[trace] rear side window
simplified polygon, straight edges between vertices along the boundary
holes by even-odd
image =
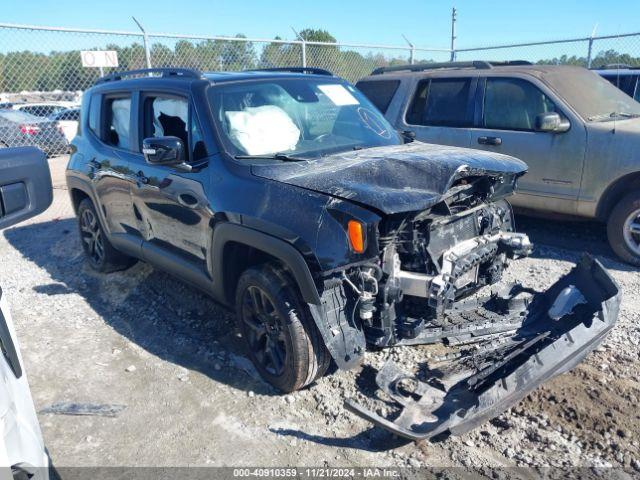
[[[471,120],[468,111],[471,80],[463,78],[456,78],[452,79],[427,79],[419,82],[414,97],[407,113],[406,120],[407,124],[430,126],[463,127],[471,127]]]
[[[103,117],[105,127],[103,133],[104,137],[102,138],[104,142],[110,145],[127,150],[132,150],[131,141],[131,97],[109,97],[105,99],[104,106],[104,113]]]
[[[356,84],[356,86],[382,113],[386,113],[387,110],[400,83],[400,80],[385,80],[383,81],[361,81]]]
[[[484,100],[484,107],[483,124],[485,128],[495,129],[533,131],[535,127],[536,117],[541,114],[551,112],[556,112],[563,116],[551,100],[540,90],[528,81],[514,78],[487,78]]]

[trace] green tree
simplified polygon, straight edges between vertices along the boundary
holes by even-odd
[[[260,56],[259,68],[285,67],[298,66],[302,64],[302,58],[301,47],[299,44],[295,44],[272,42],[264,47]],[[281,40],[280,36],[276,36],[274,40]]]
[[[327,31],[320,29],[313,29],[307,28],[299,32],[300,37],[307,42],[311,42],[306,44],[306,66],[323,68],[335,73],[339,74],[341,65],[341,53],[339,48],[336,44],[336,38]],[[332,45],[326,45],[314,43],[313,42],[320,42],[334,44]]]
[[[221,53],[221,69],[229,71],[245,70],[255,68],[257,61],[256,53],[252,42],[228,40],[223,43]],[[239,34],[234,37],[237,38],[247,38],[243,35]]]

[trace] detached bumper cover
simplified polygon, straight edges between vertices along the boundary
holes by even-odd
[[[492,338],[488,343],[447,360],[436,366],[426,365],[426,375],[420,380],[404,372],[392,362],[388,362],[377,374],[376,381],[381,390],[400,407],[400,413],[392,420],[381,416],[351,399],[345,400],[345,407],[352,412],[398,435],[414,440],[426,439],[447,431],[454,435],[466,432],[506,410],[544,382],[575,367],[585,356],[602,342],[617,320],[621,295],[618,286],[598,261],[586,255],[571,271],[545,292],[534,294],[522,307],[522,323],[511,336],[498,339]]]

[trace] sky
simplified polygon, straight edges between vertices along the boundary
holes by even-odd
[[[484,45],[589,36],[597,23],[597,34],[608,35],[640,31],[640,0],[524,1],[507,0],[483,1],[462,0],[450,1],[406,0],[402,2],[385,0],[351,1],[345,0],[124,0],[2,0],[1,22],[6,23],[105,29],[134,31],[138,29],[130,16],[136,16],[149,32],[177,33],[226,36],[241,33],[254,38],[272,38],[277,35],[286,39],[294,39],[291,29],[318,28],[326,29],[341,42],[404,45],[403,34],[417,46],[430,47],[448,47],[450,40],[450,18],[453,5],[458,9],[457,44],[458,48]]]

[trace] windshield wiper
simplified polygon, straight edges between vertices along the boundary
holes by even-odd
[[[277,153],[270,155],[237,155],[233,157],[238,160],[255,159],[279,160],[287,162],[297,162],[308,161],[308,159],[292,156],[282,153]]]
[[[588,118],[589,121],[595,121],[611,119],[618,118],[633,118],[640,117],[640,114],[637,114],[625,112],[611,112],[613,113],[595,115]]]

